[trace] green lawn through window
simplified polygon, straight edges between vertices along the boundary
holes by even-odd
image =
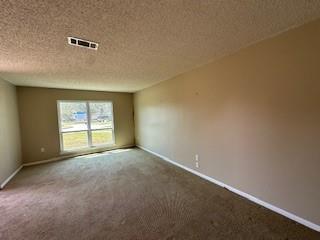
[[[63,140],[64,150],[69,150],[77,148],[83,148],[88,147],[88,142],[87,131],[80,131],[82,132],[77,132],[63,133]],[[112,143],[112,130],[99,130],[95,131],[92,131],[92,143],[94,146],[99,145],[108,144]]]

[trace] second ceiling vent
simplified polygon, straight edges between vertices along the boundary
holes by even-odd
[[[97,43],[90,41],[81,39],[74,37],[68,37],[68,44],[72,45],[86,48],[94,50],[97,50],[98,48],[98,43]]]

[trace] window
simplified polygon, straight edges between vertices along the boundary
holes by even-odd
[[[70,151],[85,148],[102,146],[111,145],[115,143],[114,137],[113,108],[112,102],[92,101],[58,101],[57,105],[58,105],[60,144],[62,151]]]

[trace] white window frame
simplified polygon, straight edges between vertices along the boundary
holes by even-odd
[[[60,146],[60,151],[61,153],[68,152],[75,152],[79,150],[86,150],[94,148],[97,148],[110,147],[115,145],[114,121],[113,101],[99,100],[57,100],[57,110],[59,134]],[[62,103],[63,102],[70,102],[68,103],[77,102],[81,102],[86,104],[87,114],[87,129],[83,130],[69,131],[62,131],[61,121],[60,116],[60,103]],[[98,129],[91,129],[91,118],[90,103],[106,103],[110,104],[111,102],[112,123],[111,127]],[[87,132],[88,141],[88,145],[87,147],[83,147],[75,148],[69,150],[65,150],[63,144],[63,133],[73,133],[75,132]],[[103,130],[111,130],[112,132],[112,141],[111,143],[103,144],[99,144],[93,145],[92,142],[92,132],[95,131],[101,131]]]

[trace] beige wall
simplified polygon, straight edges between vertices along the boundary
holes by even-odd
[[[21,159],[20,134],[17,100],[16,93],[16,88],[9,83],[0,79],[0,184],[2,185],[5,180],[16,170],[22,165]]]
[[[109,100],[113,102],[115,131],[116,148],[134,145],[133,101],[133,95],[130,93],[117,93],[90,91],[84,91],[42,88],[22,87],[18,87],[18,97],[22,143],[22,150],[23,162],[27,163],[35,161],[44,160],[60,156],[60,150],[59,135],[57,115],[57,100]],[[40,151],[41,147],[45,147],[45,152]]]
[[[142,146],[207,175],[317,224],[320,224],[320,111],[320,20],[314,22],[241,50],[237,53],[139,92],[134,95],[136,143]],[[199,154],[200,168],[195,169],[194,154]]]

